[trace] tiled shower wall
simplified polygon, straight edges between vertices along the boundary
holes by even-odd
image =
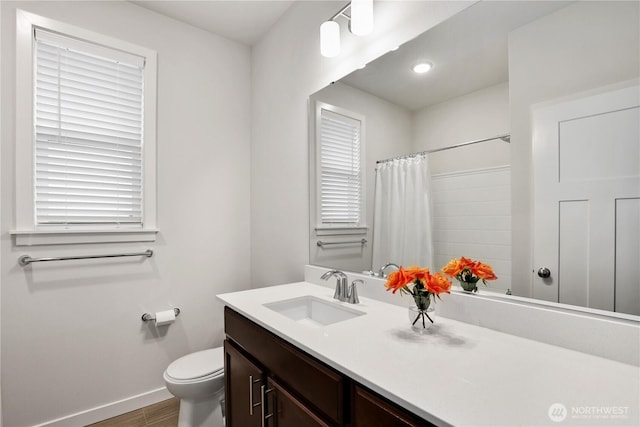
[[[505,291],[511,287],[511,172],[509,166],[497,167],[460,172],[440,174],[432,176],[432,193],[434,252],[435,269],[439,269],[451,259],[463,256],[491,264],[499,280],[488,282],[489,288]]]

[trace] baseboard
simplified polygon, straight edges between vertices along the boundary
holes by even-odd
[[[164,387],[94,408],[36,425],[35,427],[73,427],[84,426],[145,407],[162,401],[171,398],[172,396],[165,387]]]

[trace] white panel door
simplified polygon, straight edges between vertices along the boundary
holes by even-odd
[[[533,110],[534,203],[534,246],[533,297],[545,300],[640,315],[640,136],[640,88],[633,86],[538,107]],[[545,272],[548,268],[549,277],[543,278]]]

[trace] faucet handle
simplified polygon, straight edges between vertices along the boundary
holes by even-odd
[[[353,304],[357,304],[360,302],[358,297],[356,284],[360,282],[363,286],[365,283],[362,279],[357,279],[353,281],[352,282],[349,289],[348,298],[347,302]]]

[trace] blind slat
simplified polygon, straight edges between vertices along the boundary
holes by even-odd
[[[36,37],[35,62],[36,66],[35,81],[35,207],[36,225],[62,224],[142,224],[143,200],[142,180],[143,72],[144,62],[120,52],[56,34],[50,36],[41,31]],[[131,64],[122,62],[123,58],[133,60]]]
[[[361,160],[360,121],[322,108],[321,112],[320,135],[320,217],[322,224],[359,224],[361,220],[361,179],[360,166]]]

